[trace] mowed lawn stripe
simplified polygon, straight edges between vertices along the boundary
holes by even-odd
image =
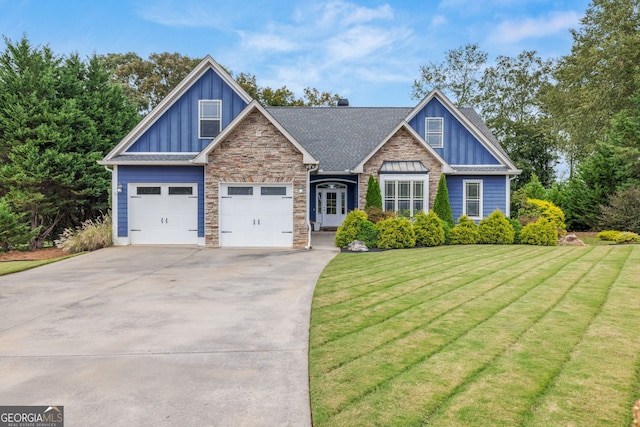
[[[474,365],[467,370],[455,368],[449,374],[457,373],[461,376],[447,379],[441,384],[442,390],[438,391],[436,376],[432,384],[436,399],[432,404],[436,406],[438,393],[444,396],[468,375],[503,350],[505,346],[528,328],[531,320],[546,310],[549,303],[549,296],[564,292],[563,286],[551,286],[549,279],[580,258],[589,254],[589,248],[583,250],[549,251],[551,255],[544,269],[523,269],[521,275],[461,307],[450,312],[406,337],[325,375],[316,375],[312,364],[312,400],[314,404],[314,419],[322,420],[328,425],[347,425],[357,418],[376,425],[387,412],[384,408],[398,399],[404,402],[407,416],[393,422],[399,426],[422,418],[422,408],[429,402],[415,396],[415,385],[421,394],[420,383],[414,385],[415,375],[422,378],[424,368],[432,376],[446,372],[441,366],[432,372],[428,370],[435,366],[429,359],[438,358],[441,353],[457,355],[446,348],[455,348],[458,341],[465,339],[465,345],[457,344],[463,348],[470,347],[479,352],[475,360],[478,366]],[[520,312],[531,305],[530,299],[536,300],[536,310],[531,310],[523,316]],[[546,292],[539,296],[533,291],[542,285]],[[403,379],[409,371],[410,381],[407,385]],[[331,392],[331,396],[313,394]],[[483,330],[489,329],[493,336]]]
[[[315,328],[312,340],[311,350],[313,358],[324,362],[317,365],[318,374],[327,372],[367,354],[381,346],[402,338],[415,330],[422,328],[449,312],[494,289],[519,276],[525,263],[527,269],[533,269],[549,261],[548,251],[542,251],[534,257],[528,251],[493,263],[493,267],[498,269],[488,274],[477,276],[458,276],[455,281],[437,280],[435,284],[426,287],[423,292],[413,295],[413,304],[401,311],[395,312],[390,316],[377,319],[370,317],[364,321],[361,317],[344,324],[342,319],[327,321],[323,329]],[[336,338],[332,340],[320,341],[326,335],[325,331],[335,333]],[[369,338],[363,341],[360,333],[366,334]],[[362,326],[356,330],[357,324]],[[338,335],[341,330],[344,335]],[[348,332],[343,332],[348,328]]]
[[[571,279],[572,285],[560,301],[535,322],[527,331],[484,369],[476,375],[441,405],[437,413],[429,418],[426,424],[436,426],[483,425],[506,426],[521,425],[535,403],[567,362],[573,349],[582,338],[591,322],[598,314],[624,262],[618,259],[619,265],[613,265],[608,257],[611,248],[593,250],[601,257],[587,268],[578,271],[579,276]]]
[[[598,316],[593,321],[582,340],[574,349],[568,361],[551,386],[535,405],[525,424],[529,426],[569,425],[609,426],[614,425],[626,426],[631,425],[632,417],[631,409],[635,400],[640,398],[639,370],[640,366],[640,341],[638,337],[640,322],[640,245],[624,247],[613,247],[615,252],[630,251],[625,264],[612,286]]]

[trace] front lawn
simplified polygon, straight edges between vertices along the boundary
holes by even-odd
[[[401,426],[520,425],[543,426],[561,425],[592,426],[630,425],[633,402],[640,397],[640,245],[571,247],[491,246],[472,245],[389,251],[374,253],[341,253],[324,270],[317,285],[312,308],[310,352],[311,397],[314,426]]]

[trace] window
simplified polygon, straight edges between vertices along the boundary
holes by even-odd
[[[472,181],[464,180],[464,210],[463,214],[467,215],[471,219],[482,219],[482,181]]]
[[[424,211],[425,205],[425,182],[426,178],[422,177],[419,179],[388,177],[381,176],[381,179],[384,183],[383,190],[384,188],[384,210],[397,212],[400,215],[413,217],[417,212]]]
[[[218,135],[221,129],[221,100],[199,100],[199,138],[213,138]]]
[[[428,144],[434,148],[443,148],[443,118],[439,117],[430,117],[426,118],[425,129],[425,138]]]
[[[157,186],[143,187],[140,186],[136,188],[136,194],[139,195],[160,195],[161,193],[161,187]]]
[[[168,194],[171,195],[192,195],[193,193],[193,187],[188,186],[190,187],[169,187]]]
[[[261,187],[261,195],[266,196],[272,195],[275,196],[286,196],[286,187]]]
[[[231,186],[227,188],[227,195],[230,196],[237,196],[246,195],[250,196],[253,195],[253,187],[252,187]]]

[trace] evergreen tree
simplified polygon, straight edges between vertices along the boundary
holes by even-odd
[[[446,222],[452,229],[455,225],[449,199],[448,192],[445,175],[441,174],[435,199],[434,201],[433,210],[443,222]]]
[[[380,209],[382,209],[382,198],[379,183],[377,179],[371,174],[370,174],[367,186],[367,191],[366,195],[365,208],[366,209],[373,207]]]

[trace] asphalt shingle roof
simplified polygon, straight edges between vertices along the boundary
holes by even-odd
[[[268,107],[268,112],[313,156],[320,161],[319,169],[328,172],[340,172],[353,169],[383,141],[399,123],[409,115],[413,108],[381,107]]]

